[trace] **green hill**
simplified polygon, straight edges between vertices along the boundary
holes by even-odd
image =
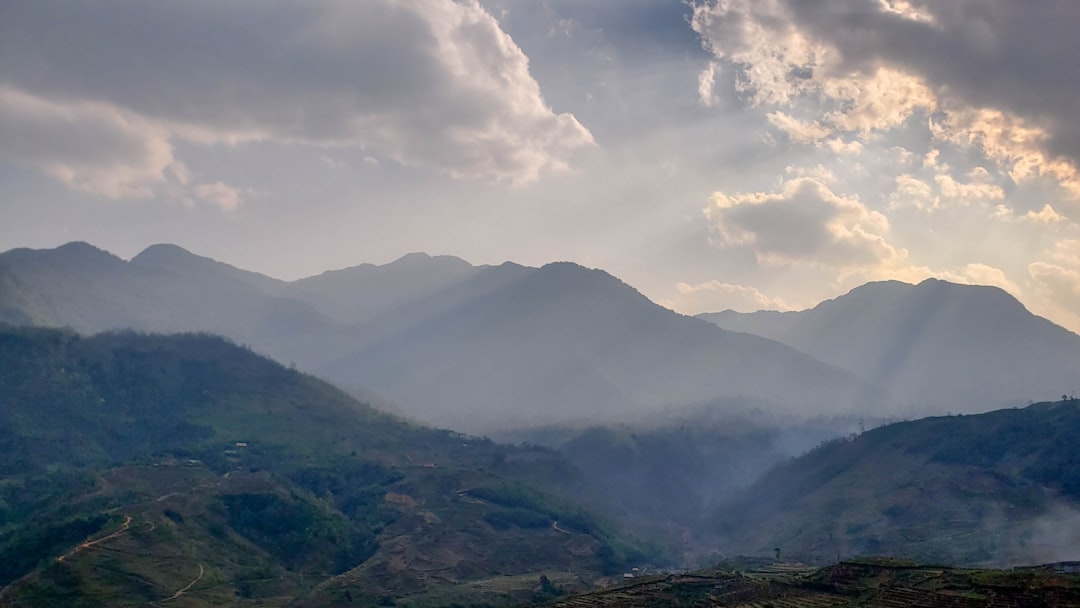
[[[977,415],[937,417],[888,425],[851,437],[831,441],[765,475],[740,498],[717,512],[713,520],[721,548],[727,553],[768,554],[775,547],[804,560],[823,562],[850,555],[888,555],[948,564],[1026,564],[1078,559],[1080,543],[1080,457],[1075,448],[1080,429],[1080,401],[1072,399]]]
[[[393,599],[401,606],[457,597],[530,599],[541,573],[580,589],[646,556],[595,516],[545,488],[576,488],[579,473],[553,452],[539,448],[510,448],[482,439],[412,425],[357,402],[335,388],[216,337],[201,335],[153,336],[123,333],[84,337],[62,330],[0,328],[0,605],[31,606],[143,605],[168,599],[171,605],[368,605]],[[493,576],[500,579],[495,591],[483,589]]]

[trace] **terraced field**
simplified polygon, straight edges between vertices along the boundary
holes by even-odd
[[[816,571],[797,564],[777,564],[746,570],[722,570],[635,579],[619,587],[557,600],[543,605],[552,608],[653,608],[672,606],[703,608],[822,608],[843,607],[890,608],[991,608],[1080,607],[1080,575],[1060,572],[1051,567],[1002,571],[990,570],[971,570],[924,566],[888,560],[847,561]]]

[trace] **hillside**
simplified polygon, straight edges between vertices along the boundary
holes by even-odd
[[[533,269],[508,263],[495,267],[473,267],[458,259],[414,254],[383,266],[363,265],[289,283],[241,270],[169,245],[155,245],[128,262],[81,242],[50,250],[13,250],[0,255],[0,262],[18,282],[25,297],[3,302],[10,309],[19,310],[26,298],[36,298],[49,313],[44,323],[90,332],[126,327],[150,332],[207,331],[218,333],[359,393],[382,395],[408,415],[453,429],[486,432],[521,424],[621,419],[663,407],[710,402],[727,397],[746,396],[771,401],[775,410],[794,411],[826,408],[842,411],[877,393],[845,372],[770,340],[726,331],[657,306],[631,287],[604,272],[564,262]],[[35,321],[24,310],[21,319]]]
[[[891,400],[908,412],[936,413],[1002,407],[1049,399],[1080,390],[1080,336],[1031,313],[1014,297],[995,287],[961,285],[930,279],[916,285],[892,281],[865,284],[840,297],[800,312],[712,313],[698,316],[723,328],[764,336],[784,343],[821,360],[851,372],[887,391]]]
[[[215,337],[203,335],[149,336],[126,333],[81,337],[69,331],[4,328],[0,330],[0,586],[0,605],[41,606],[113,605],[174,599],[176,605],[323,606],[352,602],[367,606],[392,596],[401,605],[442,597],[496,597],[475,588],[495,576],[500,596],[528,599],[541,574],[549,573],[563,584],[581,588],[647,557],[602,521],[556,493],[535,488],[574,490],[580,475],[554,452],[539,448],[512,448],[468,436],[410,425],[355,401],[337,389]]]
[[[555,608],[649,608],[659,606],[719,606],[745,608],[764,606],[817,608],[859,606],[870,608],[918,607],[929,608],[985,608],[1004,606],[1016,608],[1067,607],[1080,606],[1080,575],[1062,572],[1052,567],[1018,570],[968,570],[935,566],[924,566],[896,560],[868,560],[846,561],[814,572],[797,564],[775,563],[757,564],[743,560],[707,571],[663,576],[643,576],[611,589],[558,599],[543,605]],[[1075,570],[1075,564],[1062,564],[1062,569]]]
[[[0,323],[23,325],[48,325],[54,323],[45,305],[28,290],[24,287],[18,279],[2,265],[0,265]]]
[[[736,500],[717,511],[713,520],[719,545],[726,554],[764,555],[779,546],[786,555],[819,563],[856,555],[892,555],[936,563],[1014,565],[1079,559],[1080,536],[1080,459],[1074,447],[1080,428],[1080,401],[1068,400],[976,415],[939,417],[888,425],[824,444],[804,456],[772,470]]]

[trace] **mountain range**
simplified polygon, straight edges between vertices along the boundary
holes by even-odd
[[[86,333],[124,327],[153,332],[206,331],[222,335],[329,380],[365,398],[432,424],[481,433],[537,424],[621,422],[669,408],[743,398],[787,414],[828,413],[873,417],[976,411],[1021,404],[1074,392],[1080,361],[1080,337],[1027,311],[1019,301],[998,288],[957,285],[934,279],[912,286],[894,281],[870,283],[804,312],[709,313],[694,319],[666,310],[606,272],[564,262],[533,268],[512,264],[473,266],[457,258],[413,253],[386,265],[363,264],[287,283],[191,253],[174,245],[153,245],[128,262],[85,243],[71,243],[52,250],[15,249],[0,255],[0,321],[67,327]]]
[[[614,276],[574,264],[474,266],[456,258],[412,254],[382,267],[366,264],[287,283],[166,245],[153,246],[127,261],[82,242],[48,250],[13,250],[0,255],[0,324],[0,430],[0,606],[77,605],[81,598],[133,598],[152,603],[322,606],[395,602],[419,605],[548,598],[563,588],[583,589],[635,565],[667,559],[702,564],[733,554],[768,555],[776,550],[814,564],[880,553],[939,563],[998,565],[1078,559],[1080,486],[1072,440],[1080,428],[1080,403],[1070,396],[1080,368],[1080,337],[1032,314],[1002,290],[941,282],[868,284],[805,312],[683,316],[656,305]],[[425,427],[372,408],[303,371],[315,374],[424,422],[469,431],[498,430],[521,446]],[[1064,393],[1061,400],[973,415],[950,415],[884,424],[882,418],[994,410]],[[649,547],[621,532],[629,528],[666,548]]]
[[[709,402],[723,397],[746,396],[769,400],[779,409],[840,410],[874,394],[874,388],[849,373],[769,339],[728,331],[660,307],[608,273],[564,262],[533,268],[510,264],[475,267],[455,258],[411,255],[384,266],[363,265],[292,282],[280,281],[199,256],[172,245],[155,245],[127,261],[84,243],[72,243],[53,250],[13,250],[0,255],[5,280],[0,309],[6,321],[70,327],[85,334],[121,327],[153,332],[206,331],[218,333],[352,390],[375,392],[420,420],[461,430],[486,431],[541,422],[616,420],[667,406]]]

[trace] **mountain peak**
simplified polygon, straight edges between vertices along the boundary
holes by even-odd
[[[425,252],[412,252],[406,254],[390,263],[426,261],[433,259],[433,256]]]
[[[112,254],[91,244],[84,241],[71,241],[52,250],[58,253],[62,253],[66,255],[83,254],[99,255],[104,254],[113,257]]]
[[[425,252],[411,252],[383,266],[392,266],[396,268],[409,267],[427,267],[437,264],[448,265],[452,265],[460,267],[471,267],[472,265],[459,257],[447,255],[431,255]]]
[[[161,243],[150,245],[132,259],[132,261],[139,259],[145,260],[152,259],[161,259],[191,257],[200,257],[177,245],[169,243]]]
[[[146,268],[176,270],[192,270],[226,265],[211,258],[197,255],[175,244],[155,244],[148,247],[131,259],[130,264]]]
[[[109,252],[82,241],[73,241],[52,249],[40,249],[22,248],[12,249],[2,255],[18,265],[24,263],[35,264],[44,263],[48,264],[57,263],[67,266],[84,268],[89,266],[100,267],[117,264],[122,264],[123,260]]]
[[[575,262],[561,261],[546,264],[537,270],[534,276],[535,281],[556,293],[560,290],[594,292],[598,290],[613,292],[624,290],[640,295],[637,290],[604,270],[585,267]]]

